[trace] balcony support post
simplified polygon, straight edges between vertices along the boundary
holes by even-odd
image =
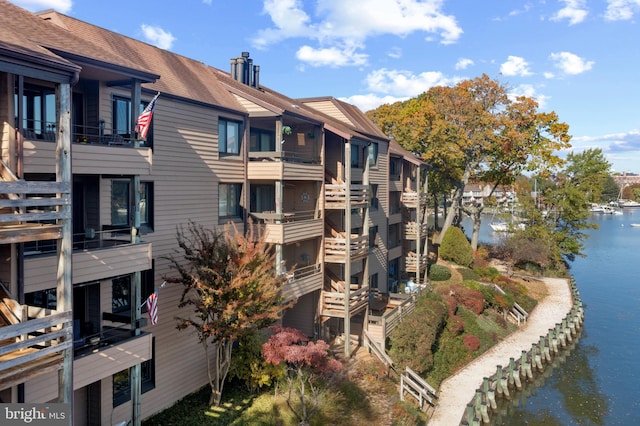
[[[130,368],[132,412],[131,415],[131,424],[134,426],[140,426],[141,422],[141,364],[138,362]],[[141,272],[137,271],[132,274],[131,281],[131,324],[134,336],[139,336],[141,332],[140,330],[141,310]],[[131,232],[132,244],[136,244],[140,242],[138,231],[140,227],[140,175],[134,175],[132,179],[133,195],[133,220]],[[139,113],[139,106],[141,102],[141,85],[139,80],[134,79],[132,82],[131,97],[132,102],[131,113],[131,129],[132,137],[135,133],[135,127]],[[136,136],[134,139],[134,146],[138,148],[139,142]]]
[[[71,164],[71,85],[67,83],[56,84],[56,110],[57,126],[56,149],[56,181],[70,184],[72,179]],[[57,311],[62,312],[69,312],[73,310],[72,261],[72,224],[70,219],[71,215],[71,206],[67,204],[58,207],[58,211],[65,214],[63,219],[57,220],[62,226],[62,238],[57,240],[57,255],[58,259],[57,274]],[[73,418],[73,345],[64,350],[63,367],[59,372],[58,381],[58,397],[61,403],[69,404],[70,422]],[[63,329],[72,330],[73,326],[72,320],[63,323]],[[57,194],[62,198],[65,194]]]
[[[346,141],[345,146],[344,164],[345,174],[345,187],[346,195],[344,215],[345,228],[345,237],[346,241],[345,248],[344,285],[345,290],[344,299],[344,327],[345,341],[344,346],[345,356],[349,356],[351,351],[350,346],[350,327],[351,323],[350,306],[351,265],[351,228],[352,224],[351,215],[351,166],[351,145],[350,141]]]

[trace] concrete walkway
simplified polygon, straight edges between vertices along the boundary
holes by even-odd
[[[503,341],[447,379],[441,385],[439,391],[439,399],[433,415],[428,422],[428,426],[452,426],[459,425],[465,412],[466,405],[471,402],[484,377],[489,377],[495,373],[497,365],[507,366],[511,357],[518,359],[523,350],[530,350],[532,344],[538,342],[541,336],[547,335],[549,330],[564,319],[571,309],[572,301],[570,285],[568,279],[544,278],[548,294],[535,308],[529,317],[526,325],[509,336]]]

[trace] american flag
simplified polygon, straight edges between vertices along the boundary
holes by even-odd
[[[146,303],[147,311],[152,325],[156,324],[158,320],[158,311],[157,302],[158,296],[157,298],[158,289],[156,289],[154,293],[153,293],[147,298]]]
[[[148,105],[145,108],[138,118],[136,124],[135,130],[138,134],[140,138],[145,139],[149,130],[153,114],[153,111],[157,100],[161,92],[158,92]]]

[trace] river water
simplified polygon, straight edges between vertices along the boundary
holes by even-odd
[[[624,209],[624,215],[592,214],[591,220],[599,224],[599,229],[590,231],[585,247],[586,258],[578,258],[571,266],[571,273],[575,277],[585,309],[585,321],[581,335],[570,352],[555,362],[554,366],[506,404],[492,420],[493,424],[502,426],[531,425],[640,425],[640,227],[631,227],[632,222],[640,224],[640,209]],[[492,241],[496,238],[486,223],[481,230],[480,241]],[[466,229],[471,229],[470,224],[463,223]]]

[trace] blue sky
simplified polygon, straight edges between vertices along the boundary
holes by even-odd
[[[593,147],[602,148],[614,171],[640,172],[640,32],[637,21],[640,17],[640,0],[508,0],[183,0],[179,1],[123,0],[12,0],[16,4],[32,11],[53,9],[104,28],[132,37],[224,70],[229,70],[229,60],[248,50],[255,64],[261,66],[260,83],[291,97],[333,96],[351,102],[366,111],[382,104],[413,97],[436,85],[449,85],[485,74],[497,79],[515,95],[522,94],[538,99],[541,110],[556,112],[561,120],[569,124],[574,153]]]

